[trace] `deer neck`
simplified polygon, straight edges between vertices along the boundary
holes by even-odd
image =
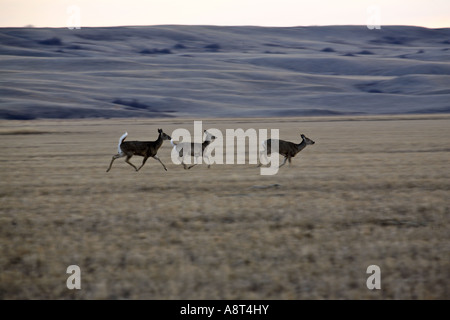
[[[161,147],[161,146],[163,143],[162,134],[160,133],[157,140],[155,142],[157,148]]]
[[[202,148],[203,150],[212,142],[209,140],[205,140],[202,144]]]
[[[304,149],[307,145],[304,139],[303,139],[301,143],[297,144],[298,151],[300,151]]]

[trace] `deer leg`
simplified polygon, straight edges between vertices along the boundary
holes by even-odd
[[[184,156],[183,149],[184,151],[183,147],[179,152],[179,159],[181,159],[181,163],[183,166],[183,168],[187,170],[188,168],[188,167],[184,162],[184,158],[183,154]]]
[[[157,160],[161,163],[165,170],[166,172],[167,170],[166,166],[162,163],[162,162],[157,155],[153,156],[153,158]]]
[[[149,157],[144,157],[143,161],[141,165],[137,170],[138,171],[143,167],[148,158]]]
[[[128,155],[127,156],[127,157],[125,161],[127,163],[133,167],[137,172],[138,170],[135,165],[134,165],[130,162],[129,161],[132,156]]]
[[[124,156],[126,155],[122,154],[119,153],[113,156],[108,169],[107,168],[106,172],[109,172],[111,168],[114,161],[115,160]]]
[[[264,152],[261,151],[259,157],[259,163],[257,167],[258,167],[258,168],[262,166],[261,158]]]
[[[264,156],[266,164],[269,162],[267,155],[271,155],[270,154],[268,151],[266,154],[266,150],[264,150],[260,152],[259,163],[257,167],[261,167],[262,165],[261,159],[263,155]]]
[[[280,168],[284,165],[285,165],[286,162],[288,158],[287,155],[284,159],[283,163],[278,167]]]
[[[209,158],[210,157],[206,156],[204,158],[206,164],[206,159],[208,159],[208,170],[211,166],[211,163]]]
[[[198,160],[197,160],[199,156],[200,155],[195,155],[195,157],[194,164],[188,167],[188,169],[190,169],[198,164]]]
[[[291,157],[288,158],[289,163],[289,167],[291,164]]]
[[[198,164],[196,161],[195,163],[187,168],[188,169],[190,169]]]

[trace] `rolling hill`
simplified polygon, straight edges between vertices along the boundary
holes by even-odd
[[[257,117],[314,115],[444,113],[450,112],[450,29],[432,29],[404,26],[383,26],[378,30],[370,30],[365,26],[336,26],[279,28],[244,26],[236,27],[167,25],[167,26],[88,28],[71,30],[64,28],[0,28],[0,118],[4,119],[152,117]]]

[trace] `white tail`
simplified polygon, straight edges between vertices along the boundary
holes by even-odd
[[[122,151],[120,147],[120,146],[125,138],[127,137],[128,133],[126,132],[120,137],[118,145],[118,152],[119,154],[123,152]]]

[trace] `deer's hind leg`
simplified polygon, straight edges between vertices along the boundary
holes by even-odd
[[[144,165],[148,158],[148,157],[145,156],[141,165],[136,171],[139,171]]]
[[[119,153],[117,154],[113,156],[112,155],[112,159],[108,168],[106,171],[107,172],[109,172],[111,168],[114,161],[115,160],[119,158],[123,157],[126,155],[123,153]]]
[[[271,155],[270,151],[262,150],[259,155],[259,163],[257,167],[258,167],[258,168],[262,166],[263,164],[261,160],[264,156],[265,163],[268,164],[269,162],[268,155]]]
[[[136,171],[138,171],[137,167],[134,165],[129,161],[132,156],[133,155],[127,155],[125,162],[132,166]]]
[[[283,163],[278,167],[281,168],[284,164],[285,166],[286,161],[289,159],[290,162],[290,157],[286,156],[285,157]]]
[[[181,162],[181,165],[182,163],[184,169],[188,169],[187,165],[184,162],[184,157],[183,148],[179,151],[178,158]]]

